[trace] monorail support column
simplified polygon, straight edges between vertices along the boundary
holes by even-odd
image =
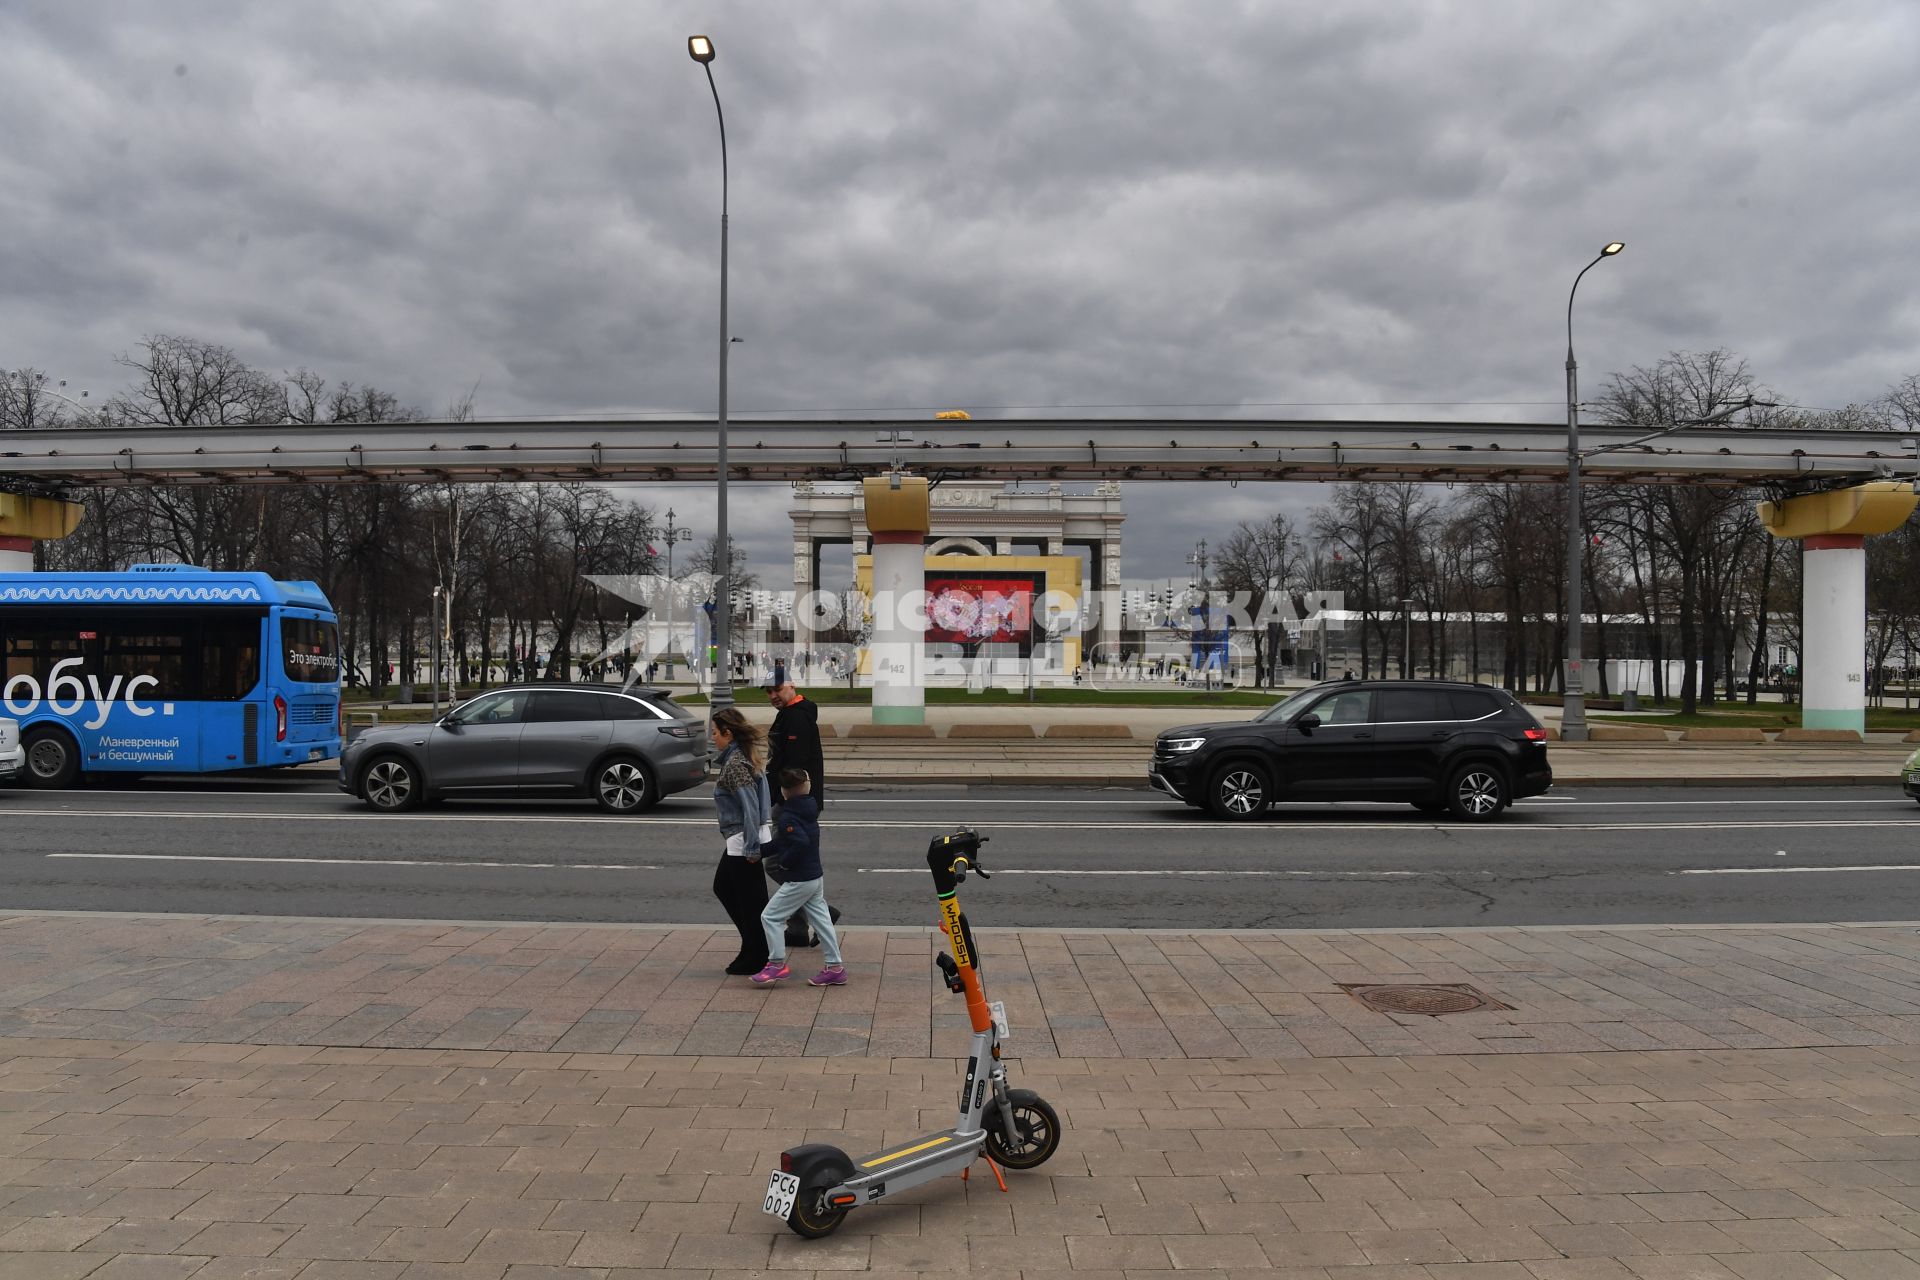
[[[0,572],[32,572],[34,567],[33,546],[35,542],[56,540],[66,537],[77,528],[83,509],[80,505],[55,499],[0,493]]]
[[[868,656],[872,682],[872,722],[876,724],[924,724],[925,544],[929,527],[929,480],[897,473],[863,480],[866,521],[872,541],[872,593],[873,627]]]
[[[1912,514],[1920,500],[1908,483],[1878,482],[1847,489],[1759,504],[1760,519],[1772,536],[1803,542],[1803,651],[1800,656],[1803,728],[1864,730],[1866,695],[1866,574],[1865,537],[1897,530]]]

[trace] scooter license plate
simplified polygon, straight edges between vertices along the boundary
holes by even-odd
[[[1010,1039],[1011,1032],[1007,1018],[1004,1003],[1000,1001],[992,1001],[989,1006],[990,1016],[999,1036],[1003,1040]]]
[[[784,1220],[790,1215],[798,1195],[800,1184],[799,1176],[776,1171],[770,1174],[763,1209],[768,1214]]]

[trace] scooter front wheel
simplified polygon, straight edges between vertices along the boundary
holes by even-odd
[[[1007,1099],[1018,1144],[1011,1146],[998,1124],[987,1125],[984,1144],[987,1154],[996,1162],[1006,1168],[1024,1170],[1039,1167],[1057,1151],[1061,1135],[1061,1126],[1056,1110],[1035,1092],[1022,1089],[1008,1091]]]

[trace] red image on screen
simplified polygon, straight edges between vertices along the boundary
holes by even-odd
[[[928,596],[926,642],[959,645],[971,653],[988,644],[1015,645],[1024,656],[1030,645],[1030,624],[1034,597],[1042,590],[1035,575],[945,575],[929,573],[925,579]]]

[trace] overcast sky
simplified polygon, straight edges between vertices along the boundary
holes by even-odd
[[[1178,405],[1199,416],[1559,418],[1567,285],[1607,239],[1630,247],[1586,277],[1575,322],[1587,382],[1675,349],[1732,348],[1785,400],[1826,407],[1869,399],[1920,368],[1919,6],[1910,1],[1203,3],[635,3],[631,0],[304,0],[0,0],[0,366],[34,365],[97,398],[127,383],[113,360],[153,332],[219,341],[270,372],[304,367],[438,410],[474,387],[483,416],[713,409],[720,187],[713,104],[685,36],[711,34],[732,152],[733,403],[737,411]],[[1323,495],[1311,485],[1130,489],[1128,578],[1174,575],[1195,539]],[[734,522],[770,581],[786,564],[785,490],[738,490]],[[708,493],[647,490],[647,500],[709,522]]]

